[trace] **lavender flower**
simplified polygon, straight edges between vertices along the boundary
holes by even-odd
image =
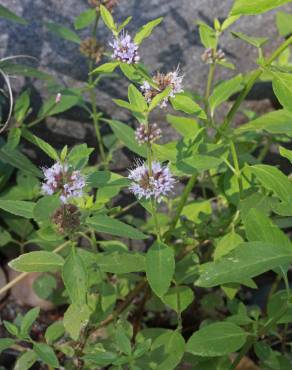
[[[124,63],[133,64],[139,62],[140,58],[139,54],[138,53],[138,45],[132,41],[131,36],[127,33],[123,32],[121,35],[114,39],[112,43],[110,43],[110,45],[114,50],[112,56],[112,58],[119,61]]]
[[[159,139],[161,136],[162,132],[161,130],[156,123],[152,123],[154,124],[150,124],[147,126],[142,124],[136,129],[135,133],[135,137],[137,141],[140,145],[146,143],[152,143]]]
[[[183,92],[182,83],[183,77],[180,73],[179,67],[175,71],[164,74],[158,72],[153,78],[153,82],[157,85],[157,88],[152,87],[146,80],[141,86],[141,89],[145,98],[149,104],[155,96],[163,91],[170,85],[171,89],[167,97],[164,98],[160,104],[160,108],[166,107],[168,102],[169,98],[174,97],[178,93]]]
[[[44,178],[45,176],[44,182],[42,185],[42,193],[48,195],[52,195],[55,193],[59,193],[61,202],[65,204],[70,198],[77,197],[81,197],[83,194],[83,189],[86,185],[85,180],[80,171],[73,171],[67,164],[63,164],[56,162],[52,167],[48,168],[43,168]]]
[[[148,199],[152,197],[159,202],[162,200],[162,197],[167,195],[174,188],[175,181],[168,167],[162,165],[158,162],[152,162],[152,174],[150,175],[148,166],[145,162],[138,165],[135,169],[131,170],[128,178],[133,181],[129,188],[137,197],[139,199],[144,197]]]

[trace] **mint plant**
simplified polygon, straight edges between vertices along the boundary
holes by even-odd
[[[269,56],[262,50],[268,39],[231,31],[238,43],[247,42],[258,50],[257,68],[246,75],[239,73],[220,47],[220,38],[241,17],[261,14],[291,1],[287,0],[236,0],[225,21],[215,19],[212,27],[200,21],[198,25],[201,41],[205,49],[202,55],[202,67],[209,70],[204,96],[184,88],[187,77],[181,66],[175,70],[154,73],[144,64],[140,54],[142,40],[151,35],[163,20],[158,18],[144,25],[132,36],[126,30],[130,17],[118,24],[113,12],[116,1],[92,1],[93,7],[78,16],[74,24],[77,30],[91,25],[92,37],[81,42],[77,32],[52,23],[46,24],[51,31],[76,44],[88,59],[88,80],[83,89],[63,88],[45,79],[54,92],[35,117],[30,121],[30,97],[26,90],[17,98],[6,138],[1,140],[0,166],[1,251],[12,250],[18,256],[9,262],[9,267],[21,274],[0,289],[2,295],[32,272],[40,272],[43,290],[35,286],[38,294],[65,308],[58,321],[51,323],[38,341],[33,337],[32,326],[37,321],[41,310],[34,308],[10,321],[2,321],[8,336],[0,339],[1,351],[11,347],[19,352],[15,369],[30,369],[37,361],[46,364],[48,368],[95,369],[167,370],[188,367],[195,370],[221,369],[236,370],[244,357],[249,356],[263,369],[291,369],[291,292],[289,282],[289,267],[292,261],[292,246],[289,237],[291,222],[292,187],[290,175],[264,161],[272,143],[287,163],[292,161],[292,152],[287,145],[291,139],[292,103],[290,47],[292,42],[291,15],[278,11],[275,21],[283,41]],[[63,112],[75,105],[86,110],[92,119],[98,148],[89,148],[86,143],[58,150],[35,134],[33,128],[47,117]],[[127,123],[106,117],[97,110],[95,90],[100,79],[110,77],[118,71],[129,81],[127,101],[112,97],[117,106],[130,112],[136,123],[135,130]],[[282,108],[259,116],[244,107],[244,102],[256,82],[262,80],[269,81]],[[136,157],[127,173],[110,172],[114,153],[124,146]],[[39,169],[21,150],[24,139],[46,154],[53,164]],[[153,119],[153,110],[165,111],[165,119],[176,132],[178,139],[162,144],[163,130]],[[100,19],[107,28],[112,41],[102,46],[96,39],[96,31]],[[260,305],[246,297],[263,290],[263,282],[268,276],[274,279]],[[221,68],[228,68],[233,75],[229,80],[217,80]],[[13,20],[17,16],[0,6],[0,15]],[[102,137],[101,124],[108,124],[113,135]],[[245,116],[245,123],[235,125],[238,112]],[[122,207],[116,199],[125,194],[126,205]],[[94,151],[99,153],[96,163],[89,162]],[[44,77],[41,72],[27,69],[40,78]]]

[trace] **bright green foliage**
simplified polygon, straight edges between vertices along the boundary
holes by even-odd
[[[8,263],[10,268],[22,273],[1,289],[0,294],[5,306],[5,293],[25,277],[35,277],[32,287],[37,297],[55,304],[56,321],[49,321],[42,333],[35,333],[35,328],[43,327],[43,317],[53,317],[36,307],[19,314],[11,321],[3,320],[4,337],[0,339],[0,351],[20,352],[13,368],[26,370],[34,365],[58,369],[169,370],[188,368],[195,370],[235,370],[242,357],[251,357],[259,368],[270,370],[287,370],[292,368],[290,354],[292,311],[289,281],[292,258],[291,228],[292,224],[291,142],[292,130],[291,15],[282,11],[275,13],[278,32],[285,40],[267,40],[265,33],[254,35],[238,32],[236,23],[245,16],[261,14],[291,2],[287,0],[235,0],[225,19],[220,16],[212,22],[195,21],[204,50],[200,67],[207,78],[205,86],[197,86],[197,76],[190,76],[182,63],[177,70],[165,68],[158,73],[145,64],[144,40],[149,44],[153,32],[158,32],[163,17],[148,21],[137,30],[127,30],[131,15],[117,22],[112,1],[94,2],[75,18],[71,27],[49,22],[45,23],[46,29],[83,54],[84,66],[88,66],[87,81],[76,86],[64,86],[62,78],[55,80],[48,74],[6,58],[0,59],[0,72],[7,86],[11,114],[8,129],[0,134],[0,248],[5,261],[14,256]],[[92,135],[89,143],[81,139],[75,144],[47,135],[45,121],[54,115],[54,125],[58,126],[60,116],[64,122],[67,115],[85,117],[87,134]],[[281,109],[255,113],[242,104],[253,95],[249,92],[258,81],[269,82]],[[244,41],[258,52],[252,72],[236,70],[235,59],[220,38],[223,33],[230,34],[239,51]],[[19,96],[12,97],[10,75],[38,78],[44,87],[46,97],[35,114],[34,96],[26,87]],[[109,97],[98,90],[101,79],[118,78],[119,92],[111,88]],[[26,21],[0,5],[0,17],[25,25]],[[101,94],[108,104],[106,113],[99,108]],[[5,99],[1,89],[0,111],[6,114]],[[112,117],[109,110],[113,103],[121,112]],[[151,48],[161,54],[164,44]],[[273,166],[276,155],[280,159],[279,166]],[[270,160],[270,148],[273,152],[273,165]],[[168,31],[167,18],[162,26]],[[175,17],[182,26],[184,20]],[[187,40],[196,39],[190,33]],[[107,43],[114,38],[114,46]]]

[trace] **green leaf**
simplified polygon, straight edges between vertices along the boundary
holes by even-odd
[[[156,107],[166,98],[168,98],[169,95],[173,87],[169,86],[166,88],[160,93],[154,96],[154,97],[151,101],[150,105],[149,106],[149,112],[150,112]]]
[[[56,279],[53,275],[49,274],[42,274],[36,278],[33,283],[33,289],[37,296],[41,298],[42,299],[50,299],[50,297],[53,293],[54,291],[57,287],[57,283]]]
[[[188,96],[186,95],[181,94],[177,94],[175,97],[170,99],[172,105],[175,110],[183,111],[184,113],[197,115],[198,117],[202,119],[207,119],[206,114],[200,106],[193,100]]]
[[[128,88],[128,98],[131,105],[137,107],[137,110],[135,110],[139,112],[143,112],[147,111],[148,108],[145,99],[139,90],[132,84],[130,84]]]
[[[192,289],[187,286],[174,286],[176,287],[171,287],[167,292],[161,299],[165,304],[177,312],[179,311],[181,312],[185,310],[192,302],[194,299],[194,294],[192,290]]]
[[[275,167],[267,165],[262,164],[260,165],[255,165],[250,167],[251,172],[253,173],[260,182],[263,187],[273,192],[277,196],[284,202],[289,202],[292,198],[292,184],[287,177],[280,170]]]
[[[39,148],[51,158],[56,161],[60,160],[56,151],[50,144],[46,142],[42,139],[32,134],[27,130],[26,129],[22,129],[22,135],[25,139],[39,147]]]
[[[216,168],[224,161],[220,158],[207,155],[192,155],[191,157],[181,160],[176,163],[177,168],[182,171],[183,171],[188,174],[192,174],[204,171],[211,169]]]
[[[40,177],[42,176],[42,172],[29,160],[26,156],[16,149],[10,149],[6,147],[2,147],[0,150],[0,160],[13,166],[27,173],[31,174],[35,176]]]
[[[277,245],[286,245],[292,247],[288,237],[261,211],[253,207],[249,212],[247,216],[244,220],[245,231],[249,241],[263,241]]]
[[[91,313],[89,307],[86,305],[79,306],[75,304],[71,304],[66,311],[64,315],[63,323],[66,331],[67,331],[73,340],[78,340],[81,329],[87,325]]]
[[[236,130],[237,132],[252,131],[258,130],[262,131],[266,131],[273,134],[286,134],[292,136],[292,127],[291,123],[292,117],[292,112],[285,110],[276,110],[263,115],[260,117],[245,124],[241,126]]]
[[[260,14],[278,7],[290,2],[292,1],[290,0],[236,0],[233,7],[231,11],[231,15],[253,15]]]
[[[228,283],[239,282],[244,280],[261,274],[277,267],[292,260],[292,247],[285,245],[276,245],[265,242],[247,242],[239,245],[227,255],[214,262],[207,263],[201,266],[201,271],[200,278],[196,281],[196,285],[203,287],[211,287]]]
[[[79,30],[87,27],[96,20],[96,9],[89,9],[83,12],[78,15],[74,22],[74,28],[77,30]]]
[[[272,82],[273,90],[280,103],[283,107],[291,112],[292,110],[292,104],[291,100],[292,92],[292,74],[279,72],[272,72],[273,78]]]
[[[9,232],[3,228],[1,226],[0,228],[0,247],[2,247],[9,243],[11,240],[12,242],[12,238]]]
[[[210,48],[215,49],[217,45],[217,39],[215,30],[213,29],[205,23],[201,22],[199,22],[198,25],[199,29],[200,39],[203,45],[206,49]]]
[[[0,209],[2,209],[12,214],[29,219],[33,218],[33,209],[35,205],[35,203],[27,201],[9,200],[4,200],[0,199]]]
[[[236,325],[232,323],[226,322],[217,322],[203,327],[193,334],[187,343],[186,351],[193,354],[197,356],[210,357],[222,356],[236,351],[241,348],[244,344],[246,339],[246,334],[241,328]]]
[[[268,303],[267,307],[267,311],[269,318],[270,319],[274,318],[278,316],[279,312],[286,303],[287,301],[287,291],[285,290],[281,290],[273,294]],[[292,307],[289,307],[285,313],[285,314],[280,317],[277,322],[279,324],[291,323],[292,321]]]
[[[100,253],[96,256],[97,260],[97,264],[102,271],[107,272],[118,274],[122,274],[134,272],[145,271],[145,257],[142,253],[128,252],[115,252],[111,253]]]
[[[110,12],[109,12],[105,6],[101,5],[100,6],[100,14],[105,24],[111,31],[116,32],[116,26],[113,18]]]
[[[15,343],[15,340],[10,338],[0,338],[0,353],[7,349]]]
[[[175,369],[177,365],[181,362],[185,349],[185,344],[184,339],[180,333],[176,331],[167,330],[167,331],[157,337],[153,342],[151,348],[151,352],[148,357],[146,357],[146,368],[150,363],[153,364],[155,369],[166,370]]]
[[[66,40],[79,44],[81,43],[81,40],[77,34],[73,31],[65,27],[54,22],[45,22],[45,24],[49,31]]]
[[[282,12],[284,11],[278,11],[276,15],[276,22],[278,30],[280,35],[284,37],[289,36],[292,32],[292,15],[288,13]]]
[[[59,197],[55,196],[44,196],[38,200],[33,209],[33,219],[39,223],[47,223],[49,222],[54,211],[61,205]]]
[[[92,71],[93,75],[95,73],[111,73],[118,67],[120,63],[118,62],[107,62],[109,63],[105,63],[99,66]]]
[[[122,326],[123,325],[118,325],[120,326],[117,326],[115,334],[115,340],[119,351],[127,355],[130,355],[132,351],[131,341],[130,340],[125,330]]]
[[[243,241],[242,237],[233,231],[231,231],[231,232],[222,237],[216,247],[214,254],[214,260],[217,260],[224,256],[237,247],[237,246],[243,242]]]
[[[33,351],[31,350],[29,350],[20,355],[20,356],[17,360],[14,366],[14,370],[26,370],[30,369],[37,360],[38,358],[37,354]]]
[[[20,337],[21,335],[24,339],[25,338],[29,337],[29,333],[32,325],[39,315],[40,311],[40,309],[39,307],[35,307],[27,312],[23,318],[21,323],[20,332]]]
[[[167,291],[169,287],[174,274],[175,265],[174,252],[172,248],[161,242],[157,241],[151,246],[146,255],[146,276],[151,288],[157,296],[162,297]]]
[[[57,321],[53,323],[46,329],[45,336],[45,338],[46,340],[49,344],[54,342],[61,338],[64,335],[65,329],[63,325],[62,321]]]
[[[80,145],[75,145],[69,153],[67,157],[67,160],[70,165],[76,170],[80,170],[87,165],[89,158],[90,154],[95,150],[93,148],[89,148],[88,149],[87,144],[78,144]]]
[[[147,157],[147,150],[146,145],[139,145],[136,140],[134,130],[130,127],[128,125],[116,120],[107,120],[115,135],[125,146],[135,153],[145,158]]]
[[[26,65],[13,63],[10,62],[9,64],[5,63],[6,62],[2,63],[0,62],[1,67],[7,74],[12,75],[18,75],[26,77],[31,77],[46,81],[54,80],[53,79],[53,77],[47,73],[44,72],[32,67]]]
[[[241,32],[231,32],[232,35],[236,38],[238,38],[258,48],[261,48],[268,40],[268,38],[262,37],[252,37],[245,34]]]
[[[194,137],[198,132],[200,128],[198,122],[194,119],[186,117],[167,114],[166,118],[168,122],[172,125],[172,127],[184,137]]]
[[[130,182],[129,179],[119,175],[113,172],[107,171],[96,171],[92,173],[87,177],[86,182],[89,186],[94,188],[111,187],[121,187],[128,186]]]
[[[292,150],[290,150],[286,148],[280,146],[279,149],[280,154],[281,156],[287,158],[292,164]]]
[[[137,33],[134,38],[134,42],[139,45],[144,39],[150,36],[153,30],[156,26],[160,24],[163,19],[163,17],[161,17],[151,21],[144,25],[142,27]]]
[[[107,312],[108,310],[112,310],[116,302],[117,298],[117,289],[112,284],[108,283],[102,283],[101,286],[100,291],[101,303],[101,307],[103,311],[103,312]]]
[[[76,250],[72,249],[70,254],[67,257],[63,266],[62,274],[62,278],[68,294],[70,298],[72,304],[75,304],[81,306],[86,303],[87,281],[87,273],[82,259],[76,252]]]
[[[105,352],[96,352],[92,354],[88,354],[83,357],[84,360],[89,361],[95,364],[95,365],[104,366],[110,365],[114,363],[116,360],[120,358],[120,356],[119,354],[107,351]]]
[[[48,345],[44,343],[37,343],[35,342],[33,346],[33,349],[35,352],[43,362],[55,368],[59,368],[60,366],[57,358],[53,349]]]
[[[97,215],[86,219],[86,224],[95,230],[95,231],[109,234],[132,239],[145,239],[149,237],[144,234],[137,229],[120,221],[105,215]]]
[[[46,251],[35,251],[20,255],[19,257],[9,262],[9,266],[13,269],[17,271],[26,272],[49,272],[58,270],[62,267],[64,263],[64,259],[59,255],[55,253]]]
[[[25,90],[17,99],[14,106],[14,116],[17,122],[22,122],[25,117],[26,117],[28,110],[30,106],[30,95],[28,90]]]
[[[215,87],[212,94],[209,99],[209,103],[211,111],[212,116],[213,115],[216,108],[217,107],[225,101],[227,101],[232,95],[241,90],[242,86],[242,83],[243,79],[241,74],[229,80],[225,81],[224,81]]]
[[[18,337],[19,333],[19,331],[18,327],[14,324],[8,321],[4,320],[3,319],[3,323],[5,328],[11,335],[16,336]]]
[[[61,96],[61,101],[58,103],[55,102],[56,97],[54,96],[53,96],[47,101],[45,103],[42,107],[38,113],[38,118],[56,115],[68,110],[79,103],[81,99],[80,91],[77,89],[66,89],[61,91],[62,97]]]
[[[24,25],[27,25],[28,23],[26,20],[21,17],[20,17],[11,11],[7,8],[2,5],[0,5],[0,18],[4,18],[11,21]]]

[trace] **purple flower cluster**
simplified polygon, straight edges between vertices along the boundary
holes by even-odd
[[[44,177],[44,181],[42,185],[42,193],[46,195],[52,195],[59,192],[61,202],[65,204],[70,198],[81,197],[83,194],[83,189],[86,184],[85,180],[80,171],[72,170],[67,164],[63,164],[56,162],[52,167],[48,168],[43,168]]]
[[[141,90],[147,102],[150,103],[155,96],[165,90],[166,88],[171,87],[170,91],[167,97],[164,98],[160,104],[161,109],[162,108],[166,107],[168,102],[169,98],[174,97],[178,93],[183,92],[182,81],[184,76],[180,74],[179,67],[175,71],[164,74],[158,72],[153,78],[153,82],[156,84],[157,88],[155,88],[149,84],[146,80],[141,86]]]
[[[159,202],[162,200],[162,197],[167,195],[174,188],[175,181],[168,167],[162,165],[158,162],[152,162],[151,174],[150,174],[148,166],[145,161],[144,163],[140,164],[134,169],[130,171],[128,178],[133,181],[129,188],[137,197],[139,199],[143,198],[149,199],[152,197]]]
[[[129,64],[134,64],[139,62],[140,58],[139,54],[138,53],[138,45],[132,41],[131,36],[127,33],[122,33],[110,43],[110,45],[114,50],[112,56],[112,58],[121,62]]]
[[[146,143],[151,144],[149,143],[153,143],[161,137],[162,132],[161,130],[156,123],[152,123],[154,124],[150,124],[147,126],[142,124],[136,129],[135,133],[135,137],[137,141],[140,145]]]

